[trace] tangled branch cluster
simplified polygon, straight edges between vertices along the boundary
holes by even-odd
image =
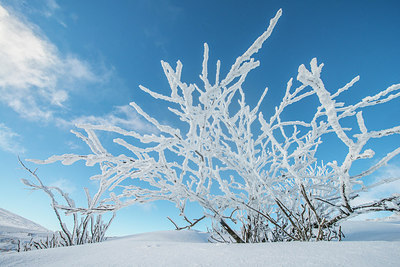
[[[35,163],[51,163],[57,161],[67,164],[83,159],[88,166],[99,165],[102,173],[90,178],[99,181],[101,194],[110,191],[109,197],[101,200],[97,206],[84,209],[85,213],[114,211],[137,202],[143,203],[156,200],[174,201],[184,217],[186,202],[197,202],[203,207],[205,217],[213,221],[216,241],[255,242],[301,240],[323,240],[340,239],[342,235],[338,224],[348,218],[371,211],[400,211],[400,195],[388,196],[372,203],[354,204],[358,194],[384,182],[392,182],[400,177],[390,177],[371,185],[364,184],[366,176],[372,174],[394,157],[400,153],[400,147],[396,147],[377,161],[374,165],[355,175],[349,175],[354,163],[365,158],[375,158],[374,151],[366,146],[370,140],[400,133],[400,125],[378,131],[367,130],[362,109],[394,100],[400,96],[400,84],[393,85],[375,95],[366,97],[356,104],[348,105],[337,100],[338,96],[347,91],[359,80],[358,76],[343,87],[333,92],[327,90],[321,78],[323,65],[312,59],[309,68],[302,64],[298,70],[297,81],[289,79],[283,99],[269,118],[265,118],[260,108],[268,90],[264,90],[257,105],[252,108],[247,104],[242,86],[249,72],[261,64],[253,58],[271,34],[283,11],[279,10],[267,29],[242,56],[238,57],[224,78],[220,73],[221,62],[217,60],[215,82],[210,82],[208,72],[209,47],[204,44],[204,58],[200,77],[202,85],[184,83],[181,78],[183,64],[178,60],[175,70],[166,62],[160,62],[171,89],[171,95],[162,95],[143,86],[139,88],[155,99],[167,102],[169,111],[187,126],[179,129],[161,123],[147,113],[135,102],[129,103],[134,109],[158,129],[158,133],[149,135],[123,129],[116,126],[92,125],[77,125],[83,132],[73,132],[87,144],[93,153],[86,155],[65,154]],[[288,107],[312,97],[317,99],[318,106],[313,116],[306,121],[282,119]],[[323,164],[315,155],[323,141],[333,139],[345,146],[346,152],[345,158]],[[112,155],[102,144],[97,135],[100,130],[121,136],[113,141],[128,150],[129,154]],[[345,119],[353,119],[359,131],[355,136],[350,134],[351,129],[342,126]],[[82,212],[81,208],[58,206],[71,212]]]

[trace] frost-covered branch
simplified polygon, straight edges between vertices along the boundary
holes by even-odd
[[[56,234],[64,241],[60,243],[54,235],[50,246],[42,245],[38,243],[34,244],[37,249],[58,246],[70,246],[88,243],[100,242],[105,240],[105,233],[116,215],[115,210],[110,210],[114,213],[107,223],[103,222],[101,214],[95,216],[93,210],[92,206],[95,205],[87,189],[85,187],[88,203],[88,208],[85,209],[76,207],[74,200],[70,198],[68,194],[61,189],[53,186],[50,187],[43,184],[36,172],[30,169],[19,159],[20,164],[25,170],[29,172],[36,181],[36,183],[26,179],[22,179],[22,181],[25,185],[34,190],[41,190],[47,194],[51,201],[51,205],[60,225],[61,231]],[[63,211],[67,213],[72,213],[73,219],[73,229],[70,231],[61,213]],[[59,204],[56,194],[59,194],[66,203],[66,205]],[[83,211],[87,214],[79,216],[78,211]],[[101,208],[98,213],[102,213],[104,212]],[[87,213],[89,209],[91,213]],[[49,244],[49,240],[47,240],[47,244]]]

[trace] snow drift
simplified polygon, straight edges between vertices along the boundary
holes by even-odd
[[[233,244],[207,243],[208,234],[195,231],[167,231],[147,233],[118,238],[114,238],[102,243],[89,244],[77,246],[17,253],[7,253],[0,256],[0,266],[7,266],[161,266],[398,266],[400,259],[400,222],[347,222],[342,226],[348,241],[340,242],[287,242],[248,244]],[[361,240],[382,240],[380,241],[359,241]]]

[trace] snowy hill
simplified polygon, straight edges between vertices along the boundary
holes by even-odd
[[[346,237],[343,241],[400,241],[400,219],[395,221],[349,221],[342,223],[342,227]]]
[[[18,253],[7,253],[0,256],[0,266],[155,266],[399,266],[400,258],[400,223],[352,222],[347,222],[343,227],[348,237],[345,242],[300,242],[249,244],[219,244],[207,243],[208,234],[195,231],[167,231],[147,233],[112,239],[101,243],[44,250],[40,250]],[[383,240],[387,239],[392,241],[356,241],[357,240],[374,240],[374,236],[378,240]]]
[[[10,229],[10,232],[13,228],[16,231],[26,230],[30,231],[41,232],[48,232],[50,231],[40,225],[33,222],[27,219],[13,213],[4,209],[0,208],[0,225],[1,229],[6,229],[4,228]]]
[[[0,208],[0,251],[7,251],[16,249],[17,245],[17,240],[28,241],[32,239],[32,238],[37,239],[45,238],[51,231],[27,219],[8,211],[4,209]]]

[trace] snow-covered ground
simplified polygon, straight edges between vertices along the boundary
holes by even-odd
[[[23,242],[28,242],[33,238],[34,240],[45,239],[51,232],[45,228],[27,219],[8,211],[4,209],[0,208],[0,253],[3,252],[17,249],[17,241],[20,240]]]
[[[346,242],[301,242],[279,243],[249,244],[216,244],[207,242],[208,234],[196,231],[168,231],[147,233],[111,239],[102,243],[18,253],[14,252],[0,255],[0,266],[399,266],[400,260],[400,222],[395,221],[391,222],[347,222],[343,225],[343,229],[346,234]]]

